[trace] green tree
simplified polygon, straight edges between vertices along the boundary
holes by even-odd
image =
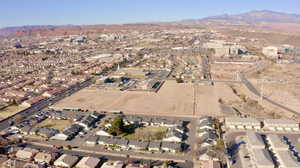
[[[113,125],[109,128],[109,132],[113,135],[119,135],[123,133],[124,133],[124,122],[121,116],[117,116],[113,119],[112,124]]]
[[[72,147],[71,145],[67,145],[66,147],[69,151],[70,149],[71,151]]]
[[[184,81],[180,78],[176,78],[176,82],[179,83],[183,83]]]
[[[163,167],[166,168],[168,167],[170,163],[168,162],[170,161],[167,161],[163,162]]]

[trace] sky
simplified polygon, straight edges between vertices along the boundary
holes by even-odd
[[[197,19],[209,16],[213,16],[223,14],[236,14],[246,12],[253,10],[271,10],[281,12],[300,14],[300,0],[1,0],[0,5],[0,27],[31,25],[64,25],[68,24],[81,25],[104,24],[115,24],[160,21],[177,21],[187,19]]]

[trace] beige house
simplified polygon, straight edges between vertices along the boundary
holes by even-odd
[[[100,159],[92,157],[84,157],[84,159],[83,157],[75,167],[76,168],[96,168],[100,162]]]
[[[62,156],[57,159],[54,163],[54,165],[60,167],[69,168],[73,167],[76,162],[78,161],[78,158],[79,157],[70,155],[64,154]]]
[[[55,160],[57,156],[57,155],[49,153],[43,152],[39,152],[39,154],[38,152],[34,158],[35,161],[39,163],[45,163],[50,164],[50,162]]]
[[[38,150],[31,148],[25,148],[22,150],[17,151],[16,156],[18,158],[22,160],[26,160],[32,158],[33,158],[33,156],[39,152]]]

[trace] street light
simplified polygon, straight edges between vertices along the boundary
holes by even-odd
[[[261,83],[260,92],[260,100],[262,105],[263,105],[264,91],[264,89],[263,84],[266,83],[280,83],[287,82],[286,80],[278,79],[280,80],[275,79],[263,78],[259,78],[258,80],[257,78],[257,83]]]

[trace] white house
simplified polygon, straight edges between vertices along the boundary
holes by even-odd
[[[106,128],[100,128],[96,133],[96,135],[103,136],[112,136],[108,131],[108,129]]]

